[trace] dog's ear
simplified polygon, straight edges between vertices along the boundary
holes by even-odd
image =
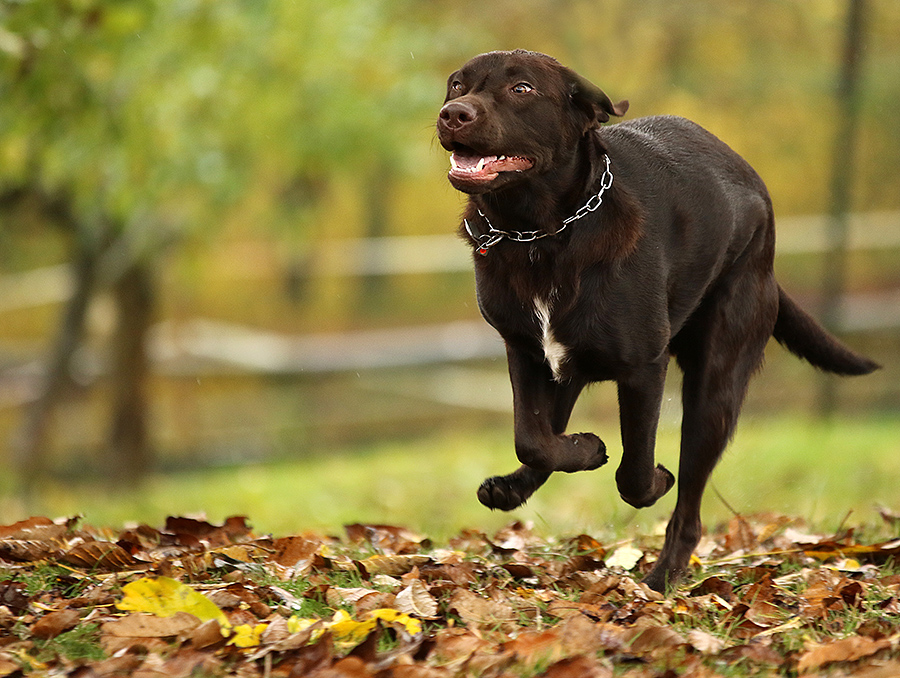
[[[601,124],[609,121],[611,114],[620,117],[626,113],[629,103],[625,100],[615,103],[598,87],[573,71],[569,71],[570,81],[570,98],[575,109],[587,118],[586,130],[597,127]]]

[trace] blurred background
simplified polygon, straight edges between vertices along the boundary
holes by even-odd
[[[165,515],[206,511],[212,520],[243,512],[261,530],[338,529],[343,521],[398,522],[439,535],[510,520],[480,508],[473,494],[482,477],[514,469],[510,395],[502,343],[477,314],[468,248],[454,236],[464,199],[446,182],[447,158],[433,131],[448,75],[477,52],[521,47],[549,53],[601,86],[614,99],[630,99],[629,117],[666,113],[687,116],[714,132],[750,161],[769,185],[778,218],[778,277],[785,288],[848,343],[885,365],[875,375],[851,380],[827,379],[771,342],[766,369],[754,382],[737,438],[717,474],[706,510],[713,519],[735,511],[779,510],[836,526],[852,516],[868,521],[875,502],[900,507],[900,4],[893,0],[499,0],[491,3],[466,0],[0,0],[0,521],[8,523],[33,514],[84,514],[92,523],[161,522]],[[552,532],[644,528],[666,515],[673,498],[639,514],[618,501],[611,473],[620,449],[614,386],[601,384],[581,398],[572,428],[594,430],[607,441],[613,464],[590,474],[555,477],[527,508],[513,513]],[[677,465],[678,379],[674,365],[660,428],[659,456],[671,469]]]

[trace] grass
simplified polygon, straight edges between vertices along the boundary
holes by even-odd
[[[636,511],[619,500],[613,476],[620,453],[617,431],[607,425],[596,429],[608,444],[611,462],[596,472],[554,475],[526,506],[510,513],[490,512],[478,503],[474,491],[485,476],[511,471],[516,466],[509,430],[439,432],[414,440],[382,442],[289,462],[241,466],[177,474],[154,475],[140,494],[118,494],[93,485],[67,483],[47,487],[29,506],[10,498],[0,507],[0,518],[9,523],[30,513],[53,516],[82,514],[89,523],[114,526],[136,521],[160,525],[168,515],[204,513],[214,522],[232,514],[247,514],[258,531],[288,534],[312,530],[338,532],[343,524],[357,522],[400,524],[440,540],[472,526],[489,532],[515,519],[533,521],[539,532],[561,536],[586,532],[620,536],[659,530],[674,505],[674,491],[649,510]],[[837,528],[852,511],[849,524],[878,522],[873,506],[878,503],[900,509],[900,417],[844,419],[828,423],[795,415],[743,419],[735,440],[718,467],[705,499],[704,520],[709,525],[730,518],[730,506],[744,514],[769,511],[801,516],[826,530]],[[662,424],[657,447],[659,460],[673,470],[677,468],[678,429],[673,423]]]

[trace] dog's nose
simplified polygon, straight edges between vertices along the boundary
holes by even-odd
[[[442,124],[449,129],[457,130],[475,121],[477,117],[477,109],[471,103],[460,101],[451,101],[443,106],[439,116]]]

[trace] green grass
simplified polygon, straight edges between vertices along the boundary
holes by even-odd
[[[539,532],[561,536],[587,532],[618,536],[658,530],[674,506],[674,491],[649,510],[636,511],[619,500],[613,474],[621,452],[617,430],[607,425],[596,430],[608,444],[611,463],[596,471],[571,475],[556,473],[524,508],[508,513],[492,512],[479,505],[474,493],[484,476],[511,471],[516,464],[509,431],[435,433],[428,438],[380,443],[291,462],[152,476],[142,494],[117,495],[93,485],[59,484],[47,488],[29,506],[7,498],[0,515],[7,524],[30,513],[53,516],[81,514],[92,524],[117,526],[134,521],[160,525],[168,515],[205,513],[212,522],[237,513],[247,515],[258,532],[288,534],[311,530],[338,532],[344,523],[359,522],[401,524],[440,540],[469,527],[491,531],[515,519],[533,521]],[[793,415],[780,417],[746,418],[714,475],[712,485],[730,506],[744,514],[769,511],[803,517],[825,530],[836,529],[852,510],[848,524],[877,522],[876,502],[900,509],[900,421],[898,417],[842,419],[829,423]],[[661,425],[657,458],[674,471],[677,467],[678,426],[669,423]],[[705,498],[704,519],[708,526],[731,517],[729,509],[711,488]]]

